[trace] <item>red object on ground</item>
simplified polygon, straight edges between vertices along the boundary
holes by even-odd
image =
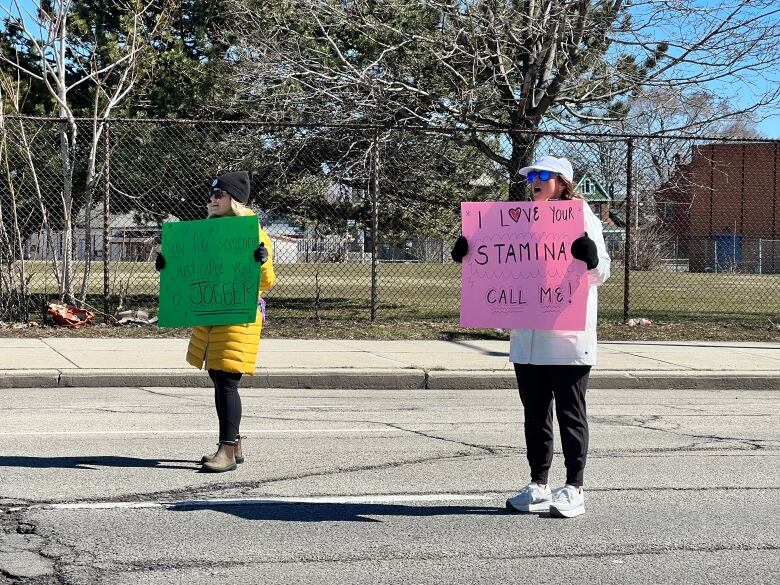
[[[49,303],[47,312],[58,325],[77,328],[86,324],[93,320],[94,316],[92,312],[70,305],[55,303]]]

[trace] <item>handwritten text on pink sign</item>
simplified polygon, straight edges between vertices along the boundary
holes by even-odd
[[[585,263],[571,258],[571,242],[584,234],[584,200],[562,200],[539,202],[466,202],[461,204],[462,231],[469,243],[469,252],[463,260],[460,325],[464,327],[488,327],[554,330],[584,330],[588,289]]]

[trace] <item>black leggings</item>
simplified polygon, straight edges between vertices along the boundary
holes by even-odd
[[[215,392],[215,402],[219,423],[219,443],[235,444],[236,439],[239,435],[239,428],[242,415],[242,407],[238,387],[242,374],[209,369],[208,373],[214,384]]]
[[[585,398],[591,366],[574,366],[514,364],[520,396],[524,410],[527,457],[531,471],[531,481],[546,485],[553,456],[553,400],[558,420],[566,470],[566,484],[582,486],[588,448],[589,434]]]

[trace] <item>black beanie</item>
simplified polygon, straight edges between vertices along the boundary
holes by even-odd
[[[219,176],[212,181],[211,188],[216,187],[228,192],[232,198],[243,204],[248,202],[250,191],[250,184],[249,173],[245,171],[235,171],[226,173]]]

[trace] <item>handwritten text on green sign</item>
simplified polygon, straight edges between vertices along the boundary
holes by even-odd
[[[162,252],[167,266],[161,271],[159,325],[165,327],[174,327],[200,325],[224,325],[255,322],[259,274],[259,265],[254,261],[253,254],[258,245],[258,225],[256,216],[245,216],[163,224]]]

